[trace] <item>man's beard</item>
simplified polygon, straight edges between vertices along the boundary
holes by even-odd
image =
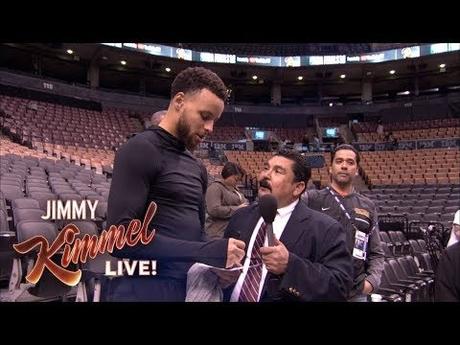
[[[347,187],[352,184],[353,180],[350,175],[347,180],[341,180],[337,177],[332,177],[332,180],[338,185],[342,187],[342,188]]]
[[[179,118],[178,124],[177,125],[177,129],[178,139],[183,142],[188,150],[193,151],[196,147],[198,143],[194,141],[194,137],[191,133],[191,129],[189,124],[185,121],[184,114],[182,114]]]

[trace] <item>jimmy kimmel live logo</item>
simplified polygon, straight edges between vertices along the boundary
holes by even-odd
[[[89,259],[94,259],[98,254],[112,253],[115,247],[120,250],[126,245],[131,247],[141,243],[146,246],[154,239],[155,229],[148,233],[148,227],[156,212],[157,206],[155,202],[151,202],[146,212],[143,222],[137,219],[131,220],[127,228],[123,225],[112,225],[108,230],[103,230],[99,236],[86,234],[81,237],[76,237],[81,232],[75,224],[69,224],[64,227],[51,245],[45,237],[38,235],[13,246],[15,250],[21,254],[25,254],[37,247],[39,248],[37,258],[33,267],[26,279],[29,283],[36,284],[46,268],[63,283],[70,286],[76,286],[81,278],[82,273],[80,269],[74,271],[66,269],[70,263],[78,264],[85,263]],[[110,263],[106,263],[106,275],[118,276],[124,274],[133,275],[136,269],[139,275],[156,275],[156,261],[148,260],[134,260],[130,262],[119,260],[116,271],[111,270]],[[49,204],[47,219],[69,214],[70,210],[76,205],[68,202],[64,204],[54,203]],[[50,259],[58,252],[62,252],[61,265],[57,264]],[[88,203],[92,217],[97,204],[97,200],[94,204]],[[86,215],[80,205],[75,215]]]
[[[72,220],[81,219],[87,219],[87,209],[89,209],[90,216],[89,218],[94,220],[96,218],[95,215],[96,209],[99,201],[86,200],[80,201],[72,200],[68,200],[64,202],[60,200],[48,200],[47,205],[47,215],[40,217],[44,220],[59,220],[68,219]]]

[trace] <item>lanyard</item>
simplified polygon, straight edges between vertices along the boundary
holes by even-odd
[[[337,203],[340,207],[344,213],[346,217],[350,220],[352,219],[350,215],[341,202],[334,191],[329,187],[326,187],[331,194],[333,196]]]

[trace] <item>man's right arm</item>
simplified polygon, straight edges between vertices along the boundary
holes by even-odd
[[[150,181],[155,178],[155,175],[158,170],[156,165],[159,155],[157,151],[151,148],[151,144],[138,138],[134,137],[118,150],[115,157],[112,180],[110,190],[108,201],[107,218],[107,226],[123,224],[126,226],[133,219],[143,219],[147,206],[147,199],[150,187]],[[149,159],[145,157],[151,156]]]
[[[227,259],[227,249],[229,245],[228,239],[223,239],[213,240],[206,242],[201,242],[182,240],[177,239],[162,235],[157,233],[149,244],[145,245],[137,245],[134,247],[126,247],[118,251],[114,251],[113,255],[122,258],[128,258],[136,260],[168,259],[176,261],[188,261],[199,262],[218,267],[226,267]]]

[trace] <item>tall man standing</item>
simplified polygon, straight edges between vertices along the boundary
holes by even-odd
[[[352,146],[345,143],[336,147],[332,154],[330,171],[331,185],[321,190],[308,190],[304,198],[310,208],[320,211],[337,220],[346,229],[348,246],[353,256],[354,278],[353,287],[349,297],[349,301],[367,301],[367,296],[379,287],[384,264],[384,253],[380,243],[377,212],[374,203],[368,198],[357,192],[353,185],[353,178],[358,175],[360,158],[358,151]]]
[[[107,292],[107,301],[185,301],[187,271],[195,261],[220,267],[231,267],[239,264],[244,255],[244,242],[232,238],[203,242],[205,216],[204,197],[207,186],[207,173],[204,167],[190,152],[212,132],[214,123],[223,113],[227,90],[221,79],[210,70],[200,67],[186,69],[177,75],[171,86],[171,100],[166,114],[159,124],[133,137],[118,150],[115,159],[113,176],[108,203],[108,225],[122,225],[127,226],[132,219],[143,219],[148,205],[153,201],[159,206],[150,226],[157,231],[154,238],[148,245],[139,244],[133,247],[126,247],[113,253],[117,258],[133,260],[157,260],[157,276],[124,276],[111,280]]]

